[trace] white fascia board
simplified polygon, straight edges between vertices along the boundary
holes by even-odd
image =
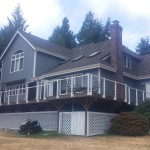
[[[137,80],[137,76],[135,76],[129,73],[123,72],[123,75],[130,78]]]
[[[35,48],[23,35],[18,31],[17,30],[15,34],[5,49],[0,58],[0,61],[10,46],[13,41],[17,35],[18,34],[31,46],[35,51]]]
[[[65,57],[65,56],[54,53],[45,49],[40,48],[36,48],[36,50],[50,55],[61,58],[66,60],[67,59],[69,58],[67,57]]]
[[[138,80],[146,79],[150,79],[150,75],[145,75],[144,76],[140,76],[139,75]]]
[[[150,75],[138,76],[133,75],[129,73],[125,73],[124,71],[123,75],[130,78],[137,80],[150,79]]]
[[[21,37],[34,49],[35,51],[35,48],[24,36],[19,32],[18,32]]]
[[[76,72],[86,70],[97,68],[101,68],[114,72],[116,72],[116,69],[112,67],[106,66],[108,65],[100,64],[93,64],[95,65],[90,65],[81,67],[75,68],[70,69],[57,72],[46,74],[36,78],[39,80],[44,79],[44,78],[49,77],[53,77],[54,76],[66,74]]]
[[[9,47],[16,36],[18,32],[19,31],[17,31],[7,46],[1,56],[0,59],[1,60],[4,55]]]

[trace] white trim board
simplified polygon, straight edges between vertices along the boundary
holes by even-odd
[[[36,50],[47,54],[52,55],[56,57],[63,58],[61,59],[66,59],[68,58],[62,55],[57,54],[49,51],[45,49],[39,48],[32,45],[34,44],[32,44],[18,31],[17,30],[15,34],[9,43],[4,51],[1,56],[0,59],[1,60],[10,46],[17,35],[18,34],[33,48],[33,50]]]

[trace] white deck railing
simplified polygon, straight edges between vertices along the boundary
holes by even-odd
[[[127,102],[128,104],[137,105],[146,99],[146,97],[150,97],[150,93],[146,93],[145,91],[134,88],[131,87],[126,84],[120,83],[119,82],[104,78],[100,77],[90,74],[85,74],[87,75],[83,75],[70,77],[60,79],[50,80],[44,80],[41,82],[37,82],[37,85],[35,86],[28,87],[24,88],[25,92],[24,94],[19,94],[20,89],[17,89],[17,91],[15,95],[13,95],[14,91],[14,90],[1,91],[0,94],[0,105],[5,104],[9,105],[9,104],[13,103],[18,104],[24,102],[22,103],[27,103],[30,101],[36,100],[36,102],[42,101],[43,100],[56,99],[63,98],[61,97],[68,95],[66,96],[74,97],[80,94],[87,95],[92,95],[97,94],[101,97],[107,99],[116,100],[120,100],[123,102]]]

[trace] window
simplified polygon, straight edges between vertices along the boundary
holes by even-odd
[[[123,64],[125,68],[131,69],[131,57],[126,55],[123,55]]]
[[[100,51],[96,51],[98,52],[95,52],[89,55],[88,57],[92,57],[100,53]]]
[[[23,70],[24,55],[24,52],[20,50],[18,51],[13,55],[12,54],[11,63],[11,72],[16,72],[22,70]]]
[[[79,55],[79,56],[73,59],[72,61],[75,61],[80,59],[85,56],[83,55]]]
[[[21,94],[25,94],[25,84],[21,84],[19,85],[7,86],[6,90],[7,88],[7,97],[9,95],[10,96],[14,96],[18,94],[21,95]]]

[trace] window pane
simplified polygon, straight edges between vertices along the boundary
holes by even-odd
[[[19,71],[19,59],[17,59],[16,62],[15,67],[15,71]]]
[[[22,70],[23,68],[24,54],[24,52],[20,51],[18,51],[14,56],[13,54],[11,61],[12,65],[11,66],[11,72],[14,72]]]
[[[23,68],[23,58],[21,58],[20,61],[20,66],[19,70],[22,70]]]
[[[15,62],[13,59],[11,66],[11,72],[14,72],[14,68]]]

